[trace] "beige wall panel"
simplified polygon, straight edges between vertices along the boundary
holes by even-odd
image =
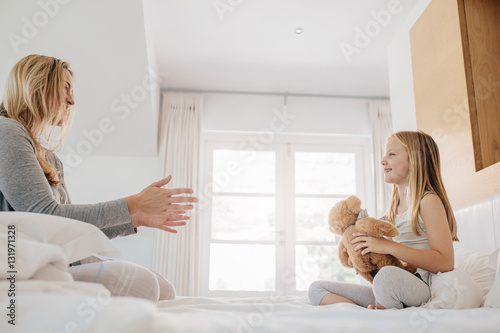
[[[464,63],[457,0],[433,0],[411,29],[410,34],[417,128],[430,134],[434,137],[439,146],[441,154],[443,178],[453,209],[500,192],[500,163],[495,164],[476,173],[475,166]]]

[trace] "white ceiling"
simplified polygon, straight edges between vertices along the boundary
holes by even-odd
[[[288,93],[389,97],[389,87],[387,57],[387,46],[418,0],[397,1],[393,0],[215,0],[206,1],[185,0],[145,0],[145,11],[146,23],[149,27],[159,71],[169,73],[161,86],[166,89],[173,88],[181,89]],[[364,30],[368,28],[372,34],[366,47],[359,47],[359,53],[353,53],[349,62],[341,50],[342,43],[353,45],[358,29]],[[379,13],[384,21],[382,26],[374,17],[374,13]],[[398,11],[387,16],[388,6],[394,6]],[[294,34],[297,27],[304,28],[301,35]]]
[[[0,39],[0,97],[4,90],[4,84],[9,70],[23,56],[34,53],[50,55],[69,61],[75,73],[76,114],[71,131],[66,138],[62,153],[70,156],[74,150],[82,157],[90,154],[106,156],[156,156],[157,91],[147,91],[147,95],[136,94],[143,90],[144,80],[150,76],[149,67],[156,59],[163,88],[256,92],[389,97],[387,46],[418,0],[383,0],[137,0],[71,1],[59,5],[53,17],[46,15],[48,22],[39,25],[37,31],[15,48],[7,37],[9,33],[23,35],[27,21],[44,14],[44,1],[35,0],[15,1],[0,0],[0,32],[7,38]],[[363,29],[376,23],[373,12],[385,11],[391,2],[401,9],[400,13],[392,15],[389,23],[357,54],[353,54],[351,63],[342,55],[340,43],[353,44],[357,29]],[[230,9],[219,14],[213,5],[225,6]],[[298,36],[294,32],[297,27],[303,27],[304,33]],[[111,124],[109,131],[102,130],[103,124]],[[127,97],[134,96],[132,102],[127,102]]]

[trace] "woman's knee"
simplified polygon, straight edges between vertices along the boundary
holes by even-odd
[[[97,263],[76,266],[73,272],[74,279],[78,281],[82,281],[99,283],[105,286],[110,291],[112,296],[125,296],[136,297],[150,300],[154,302],[158,301],[160,297],[160,288],[158,280],[155,274],[149,270],[139,265],[130,262],[122,261],[105,261]]]
[[[176,291],[174,286],[166,279],[161,275],[153,271],[150,271],[156,276],[159,286],[159,292],[160,290],[159,300],[170,300],[175,299],[176,295]]]

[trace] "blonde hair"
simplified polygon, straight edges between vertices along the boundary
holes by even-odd
[[[73,112],[66,113],[65,103],[65,84],[64,71],[66,70],[72,75],[69,64],[56,58],[39,55],[28,55],[15,64],[9,74],[4,100],[0,106],[0,115],[20,122],[25,128],[33,141],[36,157],[49,183],[57,187],[61,182],[58,171],[47,159],[47,152],[52,152],[61,146],[62,140],[69,129]],[[53,131],[61,120],[65,121],[57,140],[52,139]],[[54,147],[50,146],[56,143]]]
[[[409,156],[410,173],[408,177],[408,192],[411,202],[408,203],[411,208],[410,223],[413,231],[416,235],[420,235],[419,229],[418,216],[421,201],[425,192],[429,191],[436,194],[441,200],[444,206],[453,241],[458,241],[456,220],[445,190],[441,176],[439,150],[437,145],[430,135],[420,131],[402,131],[393,134],[388,138],[393,138],[400,142],[405,148]],[[400,201],[400,196],[397,185],[393,185],[393,191],[387,218],[394,224],[397,211],[397,207]]]

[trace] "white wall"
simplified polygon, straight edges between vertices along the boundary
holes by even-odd
[[[390,92],[393,127],[393,131],[410,130],[417,130],[414,94],[409,31],[427,7],[431,0],[420,0],[415,6],[407,19],[389,45],[388,50],[388,62],[389,70]]]
[[[2,0],[0,14],[0,93],[3,97],[7,75],[13,65],[23,57],[30,54],[41,54],[55,57],[68,61],[74,73],[76,112],[72,131],[68,134],[64,149],[70,146],[74,150],[91,151],[91,155],[114,156],[156,156],[156,120],[151,91],[151,84],[163,79],[158,72],[151,74],[150,66],[155,67],[149,61],[142,1],[132,0],[83,1],[67,0],[36,0],[8,1]],[[88,147],[83,147],[82,142],[87,139],[83,132],[98,130],[101,119],[109,119],[112,125],[110,133],[103,133],[103,140]]]

